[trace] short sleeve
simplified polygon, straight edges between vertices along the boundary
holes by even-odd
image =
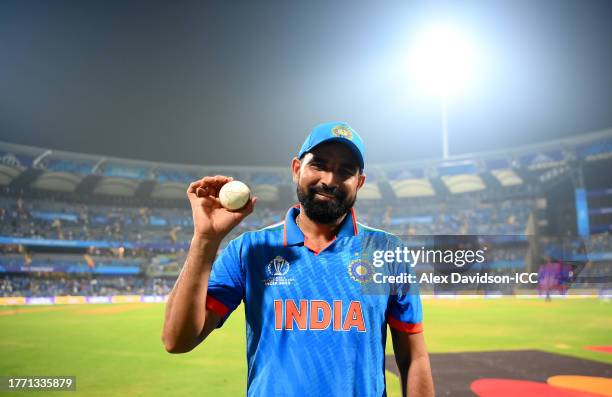
[[[398,295],[390,295],[390,303],[387,320],[390,327],[399,331],[410,333],[419,333],[423,331],[422,320],[422,307],[420,297],[418,293],[408,292],[398,292]]]
[[[422,323],[423,319],[421,300],[419,292],[418,284],[404,284],[394,289],[389,298],[389,305],[388,309],[387,322],[391,328],[402,332],[413,333],[419,333],[423,331],[423,327]],[[403,273],[408,273],[415,276],[415,272],[413,267],[406,263],[395,263],[390,271],[396,275]],[[399,239],[394,239],[394,244],[388,248],[392,250],[396,247],[404,248],[405,243]]]
[[[223,319],[217,327],[221,327],[230,314],[240,303],[243,299],[245,294],[245,278],[241,262],[240,247],[242,242],[242,238],[231,240],[227,247],[221,252],[214,262],[209,280],[206,304],[206,308],[213,311]]]

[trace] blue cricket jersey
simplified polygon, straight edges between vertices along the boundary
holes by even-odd
[[[397,291],[393,293],[365,293],[363,286],[372,283],[372,273],[375,269],[363,258],[364,252],[374,249],[394,250],[401,240],[387,233],[358,224],[353,210],[344,220],[334,241],[319,253],[310,249],[295,221],[300,210],[298,205],[288,211],[284,222],[255,232],[248,232],[231,241],[215,261],[210,276],[206,306],[223,318],[220,327],[230,314],[243,300],[245,306],[248,368],[247,396],[385,396],[385,346],[387,325],[403,332],[417,333],[422,331],[422,308],[418,293]]]

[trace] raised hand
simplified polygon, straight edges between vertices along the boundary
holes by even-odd
[[[232,178],[218,175],[216,176],[208,176],[201,179],[190,184],[187,190],[187,195],[191,204],[194,226],[194,237],[219,242],[237,225],[247,216],[253,212],[257,199],[253,197],[247,203],[244,207],[238,210],[232,211],[225,209],[221,204],[218,197],[219,191],[224,184],[230,182]]]

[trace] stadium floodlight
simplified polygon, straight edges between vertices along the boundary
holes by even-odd
[[[474,51],[470,42],[462,31],[450,25],[436,24],[425,29],[422,35],[418,37],[411,58],[415,75],[425,91],[431,92],[438,96],[448,97],[456,94],[463,89],[470,77],[474,60]]]
[[[442,122],[443,157],[448,158],[448,137],[446,109],[448,98],[457,94],[464,88],[471,76],[475,57],[475,53],[470,42],[464,33],[450,25],[442,24],[436,24],[428,27],[417,39],[410,58],[413,75],[423,91],[437,96],[441,101]]]

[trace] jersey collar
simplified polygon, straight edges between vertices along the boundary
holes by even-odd
[[[304,243],[304,235],[297,225],[295,220],[300,211],[300,206],[296,205],[288,210],[285,218],[283,234],[283,245],[286,246],[295,245]],[[341,224],[336,238],[343,237],[350,237],[358,235],[357,218],[354,209],[352,208]]]

